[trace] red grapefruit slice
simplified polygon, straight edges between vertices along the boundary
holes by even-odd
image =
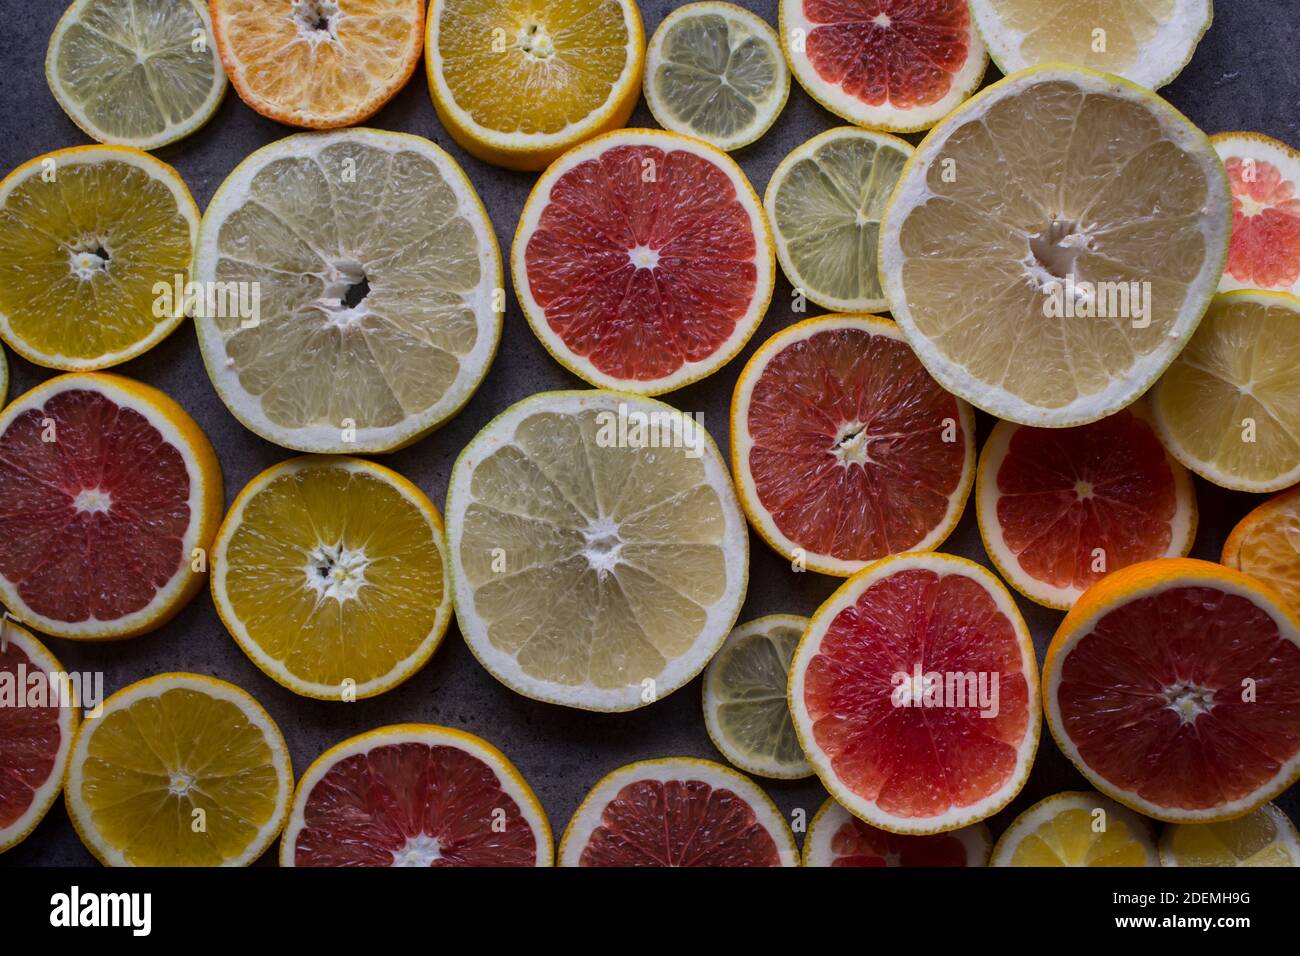
[[[560,843],[559,866],[577,867],[753,867],[798,866],[798,854],[792,833],[770,798],[747,777],[714,762],[689,758],[641,761],[618,769],[599,782],[576,811]]]
[[[981,867],[987,864],[992,849],[992,838],[987,826],[981,823],[947,833],[921,836],[896,834],[873,827],[851,814],[831,798],[821,808],[810,823],[803,850],[803,865],[815,867]]]
[[[696,140],[657,130],[621,130],[595,138],[565,153],[539,178],[524,208],[513,245],[512,266],[516,291],[531,327],[551,354],[573,373],[595,385],[649,395],[670,391],[715,371],[737,353],[759,324],[770,299],[774,278],[774,249],[762,205],[740,168],[723,152]]]
[[[1274,590],[1235,570],[1204,561],[1178,558],[1146,562],[1109,574],[1081,596],[1057,630],[1046,655],[1043,683],[1047,723],[1061,749],[1097,788],[1119,802],[1152,818],[1175,822],[1210,822],[1244,815],[1286,789],[1300,776],[1300,623]]]
[[[754,528],[778,553],[814,571],[846,577],[888,554],[937,548],[959,521],[971,488],[975,464],[973,412],[968,404],[944,391],[928,374],[891,321],[870,315],[835,315],[805,320],[773,336],[753,355],[737,382],[731,406],[732,460],[741,502]]]
[[[977,88],[988,65],[988,55],[964,0],[780,0],[780,37],[793,73],[808,93],[828,110],[858,125],[896,132],[920,131],[937,123]]]
[[[1258,133],[1231,132],[1214,135],[1211,140],[1226,168],[1233,195],[1233,222],[1227,262],[1219,290],[1256,289],[1282,291],[1300,295],[1300,153],[1283,143]]]
[[[76,640],[130,637],[156,628],[171,618],[203,584],[207,550],[221,518],[223,495],[220,468],[208,439],[182,408],[158,390],[118,375],[83,373],[55,377],[18,398],[0,414],[0,599],[19,620],[45,633]]]
[[[910,554],[883,559],[844,583],[816,612],[792,660],[789,695],[796,731],[812,765],[832,795],[854,815],[877,827],[898,833],[931,834],[966,827],[997,812],[1016,796],[1028,776],[1039,738],[1039,701],[1036,658],[1027,628],[1010,594],[990,572],[966,559],[938,553]]]
[[[1167,453],[1140,405],[1095,422],[1068,429],[1035,428],[1002,421],[994,428],[981,453],[977,479],[977,516],[987,552],[1005,579],[1028,599],[1066,611],[1086,588],[1111,571],[1150,559],[1186,555],[1192,546],[1197,522],[1196,496],[1187,470]]]
[[[554,851],[548,821],[532,789],[504,755],[481,738],[452,728],[422,724],[403,724],[379,728],[344,741],[319,756],[300,780],[280,849],[280,866],[353,867],[486,867],[551,866]]]

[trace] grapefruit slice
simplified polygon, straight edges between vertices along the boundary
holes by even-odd
[[[16,399],[0,415],[0,599],[18,619],[44,633],[71,639],[127,638],[155,629],[170,619],[202,586],[206,569],[205,555],[220,521],[223,497],[221,472],[212,447],[197,425],[180,406],[158,390],[114,374],[78,373],[55,377]]]
[[[1064,792],[1039,801],[1017,817],[995,845],[989,865],[999,867],[1146,867],[1160,865],[1151,825],[1136,813],[1094,792]]]
[[[1221,558],[1223,564],[1241,571],[1273,587],[1283,598],[1293,613],[1300,615],[1300,485],[1272,498],[1249,513],[1237,524],[1225,542]]]
[[[816,612],[792,661],[789,694],[795,726],[806,754],[833,797],[863,821],[895,833],[930,834],[960,829],[993,815],[1013,799],[1026,781],[1038,745],[1040,710],[1036,660],[1028,631],[1010,594],[989,571],[963,558],[937,553],[911,553],[879,560],[843,584]]]
[[[1084,593],[1062,622],[1048,648],[1043,675],[1046,722],[1061,749],[1100,791],[1147,816],[1172,822],[1210,822],[1244,815],[1283,791],[1300,776],[1300,623],[1271,588],[1220,564],[1176,557],[1146,562],[1111,573]]]
[[[570,371],[594,385],[649,395],[670,391],[716,371],[739,351],[760,323],[772,293],[775,265],[773,245],[761,204],[740,167],[724,153],[705,143],[662,130],[620,130],[592,140],[564,154],[538,179],[525,206],[514,241],[512,259],[515,288],[531,327],[548,351]]]
[[[1247,815],[1232,820],[1208,824],[1177,824],[1166,827],[1161,837],[1159,848],[1161,865],[1167,867],[1300,867],[1300,833],[1287,815],[1273,803],[1267,803]]]
[[[798,852],[790,828],[768,796],[748,778],[719,764],[691,758],[671,758],[643,761],[624,766],[602,779],[582,802],[565,831],[559,851],[559,866],[571,867],[771,867],[799,865]]]
[[[1233,225],[1227,263],[1219,287],[1221,291],[1240,289],[1265,289],[1300,295],[1300,153],[1283,143],[1261,134],[1248,132],[1228,132],[1210,137],[1226,168],[1233,196]]]
[[[971,94],[979,84],[989,63],[986,49],[975,28],[965,0],[780,0],[780,35],[792,72],[807,92],[826,109],[860,126],[897,132],[915,132],[932,126]]]
[[[1188,555],[1197,525],[1196,494],[1186,469],[1166,452],[1140,404],[1101,420],[1069,429],[1048,429],[998,422],[981,452],[976,493],[978,523],[987,553],[1007,581],[1028,598],[1049,607],[1066,611],[1085,589],[1111,571],[1150,559]]]
[[[937,548],[959,521],[971,488],[975,468],[974,421],[970,406],[941,389],[918,361],[892,321],[869,315],[835,315],[805,320],[783,330],[763,344],[746,365],[736,385],[731,408],[732,457],[741,503],[755,529],[773,548],[800,567],[845,577],[888,554]]]
[[[341,742],[316,759],[300,780],[280,848],[280,866],[317,867],[551,867],[553,848],[550,826],[533,790],[500,750],[478,737],[456,729],[426,724],[403,724],[378,728]]]
[[[0,619],[0,673],[14,694],[0,706],[0,854],[22,841],[44,817],[60,792],[78,722],[76,701],[50,694],[52,680],[66,674],[61,664],[37,639],[6,616]]]
[[[803,865],[815,867],[982,867],[988,863],[993,838],[983,822],[946,833],[929,835],[900,835],[873,827],[854,816],[833,799],[828,799],[810,822],[803,849]]]

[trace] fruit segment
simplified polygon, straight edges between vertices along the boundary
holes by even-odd
[[[1150,824],[1137,814],[1094,792],[1066,792],[1044,799],[1020,814],[1002,836],[993,851],[989,866],[1035,867],[1137,867],[1158,865],[1159,859]]]
[[[1256,133],[1240,132],[1219,134],[1211,138],[1225,165],[1233,195],[1232,240],[1220,290],[1263,289],[1300,294],[1300,153],[1285,144]]]
[[[981,867],[987,865],[993,841],[987,826],[981,823],[946,833],[920,836],[898,834],[876,828],[855,817],[832,799],[826,802],[811,821],[804,843],[803,862],[804,866],[849,868],[916,867]]]
[[[1252,511],[1235,527],[1225,543],[1221,558],[1222,563],[1241,571],[1273,587],[1283,598],[1293,613],[1300,615],[1300,486],[1282,493]]]

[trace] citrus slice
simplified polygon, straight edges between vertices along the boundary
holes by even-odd
[[[788,668],[794,650],[808,622],[805,617],[777,614],[756,619],[734,629],[707,667],[703,683],[703,705],[706,729],[711,739],[730,763],[751,774],[780,779],[793,779],[810,776],[813,771],[801,749],[793,728],[787,701]]]
[[[1140,816],[1094,792],[1064,792],[1039,801],[1017,817],[996,844],[989,865],[999,867],[1142,867],[1160,865],[1151,825]]]
[[[155,388],[115,375],[83,373],[54,377],[14,400],[0,415],[0,600],[17,619],[49,635],[84,640],[130,637],[158,628],[173,616],[203,586],[207,551],[220,521],[223,495],[221,469],[206,436],[181,407]]]
[[[793,286],[818,305],[845,313],[888,308],[877,269],[880,221],[888,199],[907,160],[914,152],[912,145],[891,135],[843,126],[813,137],[786,156],[774,171],[766,189],[764,203],[781,266]]]
[[[238,496],[213,541],[211,589],[218,614],[241,648],[270,677],[294,692],[319,699],[350,700],[374,696],[406,680],[428,661],[447,630],[452,612],[443,551],[443,527],[439,513],[420,489],[392,470],[362,459],[308,456],[274,465],[253,479]]]
[[[1168,867],[1293,867],[1300,866],[1300,836],[1294,823],[1273,803],[1263,805],[1244,817],[1212,824],[1177,824],[1166,827],[1162,835],[1159,848],[1161,865]]]
[[[1243,815],[1283,791],[1300,776],[1300,621],[1285,608],[1275,591],[1234,570],[1194,559],[1176,558],[1146,562],[1113,572],[1084,593],[1059,626],[1045,657],[1043,689],[1048,726],[1061,749],[1100,791],[1148,816],[1172,822],[1210,822]]]
[[[799,865],[798,851],[791,830],[770,798],[747,777],[714,762],[689,758],[668,758],[636,762],[610,773],[591,790],[571,819],[561,841],[558,865],[566,867],[772,867]]]
[[[232,84],[245,103],[259,114],[282,123],[306,128],[323,129],[359,124],[376,113],[406,84],[418,62],[423,44],[425,3],[421,0],[209,0],[219,55]]]
[[[1058,427],[1087,423],[1125,407],[1146,391],[1193,334],[1219,282],[1229,237],[1232,204],[1222,164],[1203,134],[1158,96],[1120,79],[1080,68],[1052,66],[1023,71],[986,88],[927,136],[906,168],[886,210],[881,233],[880,269],[892,314],[928,369],[945,387],[1000,418],[1037,426]]]
[[[1193,337],[1152,390],[1152,409],[1155,426],[1169,451],[1188,468],[1215,484],[1242,491],[1269,492],[1281,490],[1300,481],[1300,298],[1284,293],[1238,291],[1218,296]]]
[[[975,469],[974,418],[968,405],[943,390],[932,380],[890,320],[868,315],[836,315],[805,320],[785,329],[764,343],[745,366],[737,383],[731,406],[732,461],[742,506],[762,538],[798,567],[846,577],[887,554],[937,548],[957,525],[969,494]]]
[[[183,287],[188,280],[200,213],[177,171],[138,149],[116,146],[83,146],[55,151],[21,165],[0,182],[0,338],[27,360],[52,369],[87,370],[109,367],[140,355],[174,331],[185,314],[161,300],[154,286]]]
[[[474,156],[497,165],[520,170],[541,170],[570,148],[588,138],[624,126],[637,102],[644,60],[645,40],[641,18],[634,0],[566,0],[560,3],[536,3],[529,0],[440,0],[432,5],[427,23],[426,66],[429,89],[439,119],[455,141]]]
[[[1066,611],[1086,589],[1110,571],[1154,558],[1187,556],[1191,548],[1197,525],[1196,495],[1188,472],[1166,452],[1140,403],[1097,422],[1066,429],[1048,429],[997,422],[982,451],[977,476],[977,516],[986,551],[1001,574],[1019,593],[1046,606]]]
[[[0,346],[0,408],[6,402],[8,394],[8,387],[9,375],[7,358],[5,354],[4,349]]]
[[[741,349],[761,321],[772,293],[775,264],[770,232],[760,203],[742,170],[725,154],[704,143],[662,130],[621,130],[597,138],[565,154],[537,180],[522,213],[513,245],[512,268],[516,292],[532,329],[549,352],[570,371],[592,384],[645,394],[668,392],[716,371]]]
[[[197,0],[74,0],[59,21],[50,40],[45,65],[47,83],[62,108],[78,127],[97,141],[154,150],[190,134],[210,120],[227,90],[227,80],[212,34],[207,4]]]
[[[1152,90],[1170,83],[1189,62],[1212,21],[1212,0],[1091,0],[1085,4],[1075,0],[970,0],[971,13],[995,63],[1006,74],[1041,64],[1072,63],[1118,75]]]
[[[1009,593],[991,573],[965,558],[931,553],[898,555],[876,562],[843,584],[815,613],[791,664],[790,704],[796,730],[809,760],[833,797],[863,821],[895,833],[930,834],[963,828],[993,815],[1015,797],[1027,779],[1039,739],[1039,698],[1036,659],[1027,628]]]
[[[136,682],[109,697],[99,718],[85,721],[74,743],[65,789],[67,810],[79,837],[100,862],[109,866],[247,866],[260,857],[281,831],[289,812],[294,782],[289,754],[279,729],[266,711],[248,693],[229,683],[193,673],[167,673]]]
[[[1276,496],[1253,510],[1236,525],[1225,542],[1221,558],[1223,564],[1241,571],[1273,587],[1283,598],[1292,612],[1300,616],[1300,485]]]
[[[355,736],[327,750],[311,764],[299,783],[280,849],[280,866],[323,867],[551,867],[554,849],[550,827],[540,803],[525,779],[500,751],[477,736],[456,729],[426,724],[405,724],[383,727]]]
[[[0,619],[0,673],[7,688],[0,710],[0,854],[21,842],[38,825],[58,797],[79,720],[77,701],[61,695],[71,685],[58,682],[67,673],[57,659],[33,636],[5,616]]]
[[[458,456],[449,481],[446,516],[456,618],[471,650],[494,676],[526,697],[592,710],[623,711],[643,706],[672,692],[700,673],[733,627],[744,598],[748,574],[748,534],[725,464],[702,424],[665,404],[635,396],[600,391],[544,392],[511,406],[483,429]]]
[[[878,829],[852,815],[832,798],[825,802],[809,823],[803,849],[803,865],[814,867],[982,867],[987,864],[992,846],[992,838],[987,826],[981,823],[946,833],[926,835],[904,835]]]
[[[780,31],[784,50],[794,75],[809,94],[826,109],[858,125],[897,132],[924,130],[943,118],[978,87],[989,59],[964,0],[780,0]]]
[[[230,174],[209,204],[201,230],[194,274],[209,288],[226,289],[226,297],[210,296],[195,318],[199,341],[211,380],[234,415],[255,433],[282,446],[304,451],[354,453],[389,451],[418,439],[457,413],[485,377],[500,337],[504,280],[494,230],[472,184],[450,156],[428,140],[408,134],[358,129],[292,136],[257,150]],[[237,291],[241,307],[230,307]]]
[[[767,133],[786,103],[790,86],[789,72],[775,31],[759,16],[734,4],[708,0],[679,6],[666,17],[653,34],[646,55],[644,90],[646,102],[656,120],[667,129],[701,139],[729,152],[748,145]]]
[[[1227,263],[1219,288],[1223,291],[1238,289],[1265,289],[1300,294],[1300,153],[1283,143],[1257,133],[1232,132],[1214,135],[1211,140],[1225,165],[1233,195],[1233,226]]]

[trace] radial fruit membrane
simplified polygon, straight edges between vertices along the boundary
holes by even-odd
[[[1273,587],[1281,595],[1293,612],[1300,615],[1300,485],[1276,496],[1247,515],[1234,529],[1225,543],[1221,558],[1223,564],[1237,569]]]
[[[1300,293],[1300,154],[1285,144],[1256,133],[1224,133],[1211,138],[1225,166],[1233,194],[1233,219],[1230,249],[1220,290],[1253,288]]]
[[[981,823],[946,833],[926,835],[897,834],[874,827],[851,814],[832,799],[826,802],[810,824],[804,847],[804,866],[851,868],[913,867],[979,867],[987,864],[992,843],[988,827]]]

